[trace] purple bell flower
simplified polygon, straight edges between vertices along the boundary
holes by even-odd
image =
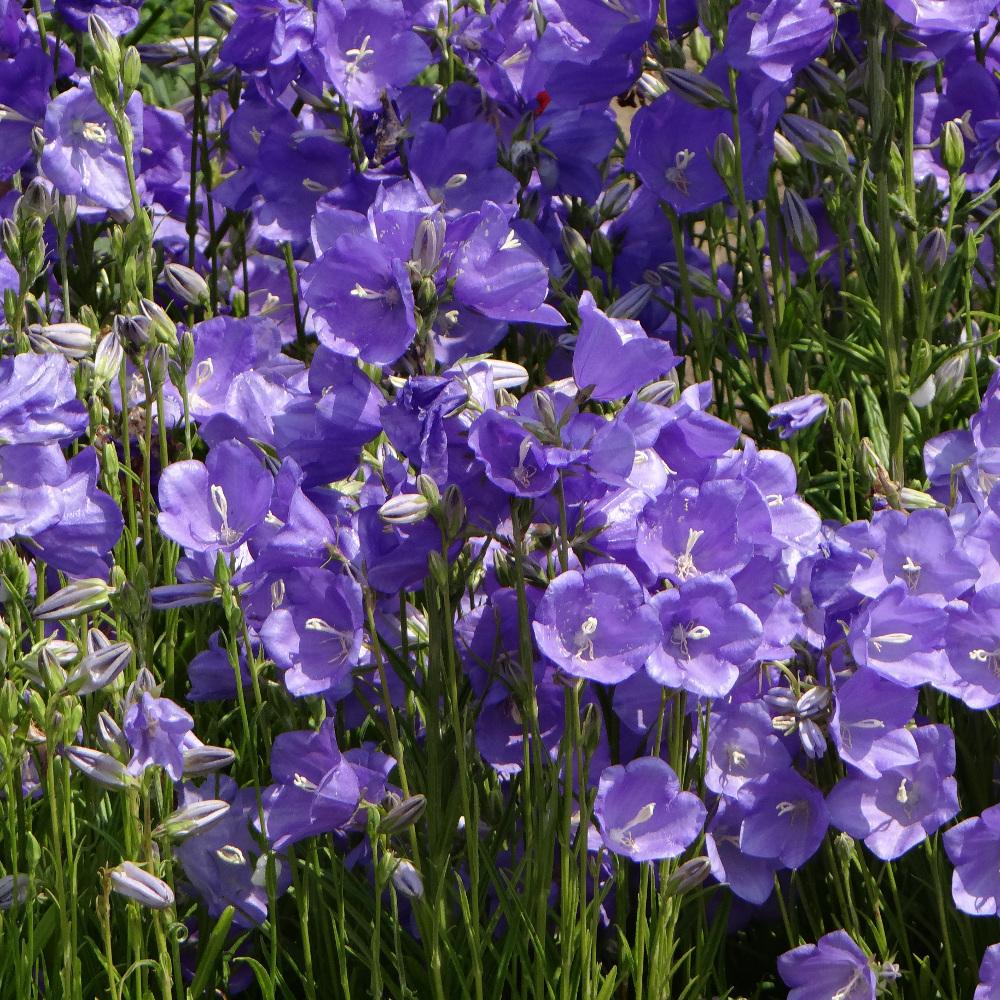
[[[818,849],[828,828],[828,812],[821,792],[794,770],[786,769],[745,784],[738,793],[738,800],[747,811],[740,827],[739,849],[750,856],[775,860],[785,867],[799,869]]]
[[[918,728],[913,734],[919,756],[916,762],[885,770],[879,777],[850,776],[839,782],[829,794],[827,804],[833,824],[857,839],[864,839],[866,846],[882,860],[893,860],[923,841],[958,812],[957,784],[953,775],[955,764],[954,736],[948,726],[932,725]]]
[[[610,851],[638,862],[678,857],[696,838],[705,823],[706,807],[696,795],[681,790],[677,776],[667,763],[657,758],[643,756],[623,766],[607,767],[601,775],[594,814],[604,844]]]
[[[1000,995],[1000,944],[994,944],[987,948],[983,957],[979,972],[979,983],[972,1000],[996,1000]]]
[[[822,419],[826,414],[828,407],[825,397],[819,394],[813,393],[772,406],[768,411],[770,416],[769,429],[779,431],[780,439],[789,439],[802,430]]]
[[[612,564],[594,565],[583,572],[571,569],[551,581],[538,605],[533,626],[536,642],[543,653],[567,674],[603,683],[618,683],[637,671],[661,637],[660,626],[653,609],[646,604],[643,590],[631,572],[623,566]]]
[[[193,720],[191,716],[169,699],[154,696],[147,691],[127,710],[122,729],[134,753],[126,769],[133,777],[141,774],[147,767],[158,765],[164,768],[173,781],[180,781],[183,771],[183,759],[184,739],[193,729]]]
[[[955,867],[952,882],[952,892],[955,905],[963,912],[976,916],[997,916],[1000,897],[1000,804],[988,808],[979,816],[965,820],[943,833],[943,843],[948,857]]]
[[[816,944],[806,944],[783,954],[778,961],[779,974],[790,989],[787,1000],[876,1000],[878,981],[866,955],[844,930],[838,930],[822,936]]]
[[[238,548],[267,515],[271,500],[273,479],[252,450],[238,441],[226,441],[211,449],[205,463],[190,460],[174,463],[164,470],[159,483],[160,512],[158,522],[163,534],[193,552],[231,552]]]
[[[64,442],[79,436],[86,430],[88,421],[86,407],[77,399],[71,366],[62,355],[55,353],[41,355],[29,353],[0,359],[0,445]]]

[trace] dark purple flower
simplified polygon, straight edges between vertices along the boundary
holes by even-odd
[[[958,812],[957,784],[953,775],[955,764],[954,736],[947,726],[931,725],[918,728],[913,733],[919,756],[915,763],[901,765],[884,771],[876,779],[858,775],[842,779],[829,794],[827,804],[833,824],[858,839],[863,839],[870,850],[883,860],[893,860],[924,840]]]
[[[0,104],[4,109],[0,122],[0,179],[6,180],[32,159],[31,134],[44,117],[49,100],[49,88],[53,79],[52,60],[39,47],[31,46],[22,49],[11,59],[0,60]]]
[[[474,423],[468,435],[469,446],[483,464],[489,480],[511,496],[539,497],[550,493],[558,480],[558,468],[549,462],[545,449],[535,435],[514,418],[495,410],[486,410]]]
[[[148,767],[156,765],[163,767],[173,781],[180,781],[183,771],[183,753],[185,737],[193,730],[193,718],[168,698],[155,697],[147,691],[129,707],[124,719],[123,730],[133,752],[127,770],[130,775],[139,775]]]
[[[123,211],[129,207],[131,200],[124,155],[112,121],[95,96],[89,82],[85,81],[79,85],[62,93],[51,101],[46,112],[43,130],[45,143],[41,157],[41,168],[60,193],[80,197],[98,206],[115,211]],[[135,138],[134,146],[136,153],[142,148],[143,124],[141,96],[137,92],[128,100],[127,113]]]
[[[769,425],[770,430],[778,430],[781,439],[788,439],[824,417],[828,408],[826,398],[820,394],[814,393],[772,406],[768,412],[771,418]]]
[[[56,0],[55,7],[59,14],[73,30],[80,32],[86,32],[88,28],[88,20],[91,15],[99,16],[114,35],[123,35],[129,33],[137,26],[139,19],[139,10],[144,0]]]
[[[705,849],[710,861],[712,874],[721,883],[728,885],[735,896],[753,904],[760,905],[767,901],[773,891],[775,874],[779,866],[776,860],[755,857],[743,852],[739,846],[741,826],[747,814],[746,808],[736,799],[725,798],[720,801],[708,827],[705,843]]]
[[[322,59],[326,74],[336,90],[354,107],[369,110],[378,109],[382,91],[406,86],[430,61],[430,53],[421,39],[410,27],[410,20],[402,3],[393,0],[319,0],[316,16],[315,52]]]
[[[273,479],[252,450],[238,441],[226,441],[211,449],[205,463],[190,460],[174,463],[164,470],[159,483],[159,526],[164,535],[193,552],[233,551],[241,545],[267,514],[272,495]]]
[[[1000,897],[1000,804],[988,808],[979,816],[965,820],[944,833],[943,841],[946,852],[955,868],[952,881],[952,891],[955,904],[961,911],[974,915],[997,916]]]
[[[532,630],[539,648],[552,662],[569,674],[604,683],[618,683],[639,669],[660,637],[660,627],[654,612],[645,602],[645,594],[631,572],[623,566],[601,563],[582,572],[569,570],[550,582],[537,608]]]
[[[696,795],[681,790],[677,774],[660,758],[641,757],[625,765],[605,768],[600,779],[594,814],[604,844],[610,851],[638,862],[678,857],[695,840],[703,826],[706,814],[705,806]]]
[[[806,944],[783,954],[778,961],[779,972],[786,985],[791,987],[787,1000],[875,1000],[878,981],[866,955],[844,930],[838,930],[822,936],[816,944]]]

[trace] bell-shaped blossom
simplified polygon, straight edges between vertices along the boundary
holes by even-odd
[[[735,896],[752,904],[759,905],[767,901],[774,889],[774,877],[780,863],[775,859],[754,857],[740,849],[740,832],[743,821],[747,815],[747,810],[736,798],[722,798],[719,803],[707,829],[705,849],[710,862],[712,875],[719,882],[727,885]]]
[[[108,210],[123,211],[131,205],[131,195],[123,150],[111,119],[99,103],[88,80],[52,99],[47,109],[43,128],[45,143],[41,157],[42,170],[61,194],[76,196]],[[141,150],[143,123],[141,98],[137,91],[128,101],[126,112],[134,134],[134,149]]]
[[[173,781],[180,781],[183,771],[183,753],[185,737],[193,730],[193,718],[170,699],[154,696],[146,690],[129,708],[124,718],[123,731],[133,753],[127,769],[130,775],[140,775],[146,768],[155,765],[162,766]]]
[[[652,652],[646,665],[647,673],[664,686],[685,690],[704,697],[723,697],[734,687],[741,668],[751,661],[763,633],[761,622],[752,611],[738,601],[736,587],[724,576],[707,575],[693,578],[654,596],[650,603],[659,618],[663,636],[661,644]]]
[[[777,860],[783,867],[798,869],[818,850],[829,824],[828,814],[822,793],[794,770],[786,769],[744,784],[737,796],[746,813],[740,828],[739,849],[750,856]]]
[[[654,612],[646,602],[643,590],[631,572],[622,565],[600,563],[583,571],[569,570],[551,581],[538,605],[533,625],[534,636],[541,651],[556,665],[569,674],[603,683],[616,683],[636,672],[642,665],[661,635],[659,623]]]
[[[32,131],[43,119],[49,100],[49,90],[53,76],[52,60],[40,47],[30,46],[22,49],[11,58],[0,61],[0,104],[6,109],[0,121],[0,178],[7,180],[32,158]]]
[[[664,576],[677,584],[710,572],[730,576],[743,568],[755,554],[754,539],[763,539],[770,529],[770,519],[765,502],[754,485],[734,480],[713,480],[699,486],[691,482],[671,481],[667,488],[644,509],[639,519],[636,549],[639,556],[657,576]]]
[[[407,12],[400,0],[320,0],[316,13],[315,53],[322,61],[322,70],[338,92],[351,106],[365,110],[377,109],[384,90],[400,88],[409,83],[430,61],[430,52],[419,36],[412,30]]]
[[[834,711],[830,720],[829,734],[841,758],[869,778],[876,779],[887,770],[915,763],[920,755],[912,732],[905,727],[913,717],[917,704],[917,690],[900,685],[866,669],[860,669],[848,679],[837,685]]]
[[[164,535],[193,552],[231,552],[238,548],[267,515],[272,495],[273,478],[250,448],[237,441],[226,441],[211,449],[205,463],[189,460],[173,463],[164,470],[159,483],[160,512],[158,522]]]
[[[667,763],[658,758],[640,757],[625,765],[608,767],[601,774],[594,814],[604,844],[609,850],[638,862],[678,857],[693,842],[702,829],[706,815],[705,806],[696,795],[681,790],[677,776]]]
[[[904,583],[898,582],[885,589],[881,595],[868,603],[852,624],[848,637],[851,652],[857,663],[905,686],[914,687],[927,683],[945,684],[949,676],[948,665],[941,650],[947,616],[939,601],[929,597],[912,596]]]
[[[885,0],[887,7],[905,23],[927,32],[941,32],[970,34],[976,32],[985,25],[997,5],[990,0]]]
[[[996,1000],[1000,995],[1000,944],[994,944],[987,948],[984,954],[979,971],[979,983],[972,1000]]]
[[[832,823],[857,839],[862,839],[871,851],[883,860],[895,859],[923,841],[958,812],[957,784],[954,777],[955,759],[954,735],[946,725],[931,725],[917,728],[913,734],[919,756],[916,762],[885,770],[876,779],[860,775],[850,776],[839,782],[829,794],[827,803]]]
[[[277,783],[264,792],[265,827],[269,841],[275,849],[281,850],[307,837],[329,833],[346,825],[352,818],[360,802],[361,792],[356,771],[340,752],[336,742],[333,719],[327,719],[317,732],[301,731],[284,732],[276,736],[271,752],[271,772]]]
[[[878,978],[866,955],[845,931],[837,930],[825,935],[815,944],[806,944],[785,953],[778,960],[778,970],[785,984],[790,987],[789,1000],[875,1000],[879,988]]]
[[[955,904],[961,911],[974,915],[996,916],[1000,900],[1000,804],[985,809],[980,816],[965,820],[944,833],[943,841],[946,852],[955,869],[952,881],[952,893]]]
[[[507,494],[524,497],[540,497],[552,492],[558,479],[559,468],[550,462],[546,450],[536,436],[513,417],[496,410],[486,410],[470,429],[468,438],[470,447],[483,464],[488,479]]]
[[[454,299],[479,314],[491,319],[512,322],[527,322],[549,326],[564,326],[565,321],[559,312],[544,301],[548,292],[548,273],[544,264],[522,241],[511,226],[508,213],[500,205],[487,201],[480,207],[478,223],[470,235],[456,250],[451,260],[448,273],[453,282]]]
[[[752,701],[713,713],[710,718],[705,780],[706,786],[718,794],[734,798],[745,783],[791,768],[791,758],[773,729],[771,716],[761,701]]]
[[[678,365],[680,361],[667,343],[648,338],[638,322],[611,318],[598,309],[590,292],[586,290],[580,298],[579,307],[581,325],[574,349],[572,362],[574,379],[581,388],[592,387],[591,398],[602,400],[622,399]]]
[[[65,442],[82,434],[88,423],[86,407],[77,398],[71,365],[58,353],[38,354],[27,353],[0,358],[0,445]]]
[[[956,694],[973,709],[988,709],[1000,704],[1000,584],[993,584],[975,593],[967,605],[949,611],[945,642],[945,649],[950,663],[959,680],[954,689]]]
[[[350,690],[352,685],[351,671],[358,665],[363,637],[363,615],[360,588],[351,577],[320,568],[304,567],[285,577],[282,604],[270,613],[259,633],[269,654],[284,673],[285,684],[292,694],[300,696],[326,693],[343,698]]]

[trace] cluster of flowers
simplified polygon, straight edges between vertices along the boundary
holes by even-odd
[[[69,732],[58,750],[74,769],[105,788],[129,788],[157,767],[176,784],[176,807],[158,829],[174,838],[184,894],[251,929],[290,885],[289,847],[326,834],[363,866],[370,808],[384,811],[383,830],[418,822],[420,796],[393,783],[397,749],[364,740],[341,750],[336,731],[359,732],[369,715],[413,712],[406,686],[382,655],[424,684],[414,651],[428,642],[426,588],[452,591],[449,565],[468,572],[450,620],[478,756],[511,794],[530,754],[558,762],[568,708],[588,721],[585,773],[565,783],[593,851],[642,862],[687,858],[676,877],[689,886],[711,879],[756,908],[819,851],[831,828],[889,862],[923,843],[960,814],[954,732],[917,708],[925,686],[982,711],[1000,702],[1000,376],[993,378],[968,429],[933,438],[924,449],[929,494],[891,495],[869,520],[832,525],[798,495],[795,463],[712,414],[712,382],[680,387],[701,316],[727,300],[756,339],[740,273],[685,241],[677,217],[768,196],[775,160],[815,170],[816,197],[783,193],[784,234],[806,258],[844,246],[819,197],[825,172],[851,170],[841,136],[787,107],[803,75],[821,99],[847,102],[852,84],[815,60],[832,48],[863,60],[862,10],[818,0],[669,1],[665,25],[654,0],[511,2],[488,9],[396,0],[239,1],[212,9],[226,36],[149,44],[140,53],[149,66],[197,65],[198,80],[214,86],[193,109],[162,109],[140,98],[138,54],[116,41],[139,24],[139,3],[55,0],[57,18],[95,43],[96,68],[88,75],[52,25],[53,11],[0,4],[0,176],[18,183],[0,202],[4,226],[0,281],[15,355],[0,359],[0,542],[26,556],[23,595],[4,588],[5,610],[30,592],[47,635],[25,649],[35,687],[87,703],[96,727]],[[913,101],[916,180],[955,197],[966,141],[973,148],[962,191],[986,192],[996,179],[1000,108],[994,1],[885,0],[908,40],[898,57],[939,66],[918,79]],[[189,689],[168,698],[154,661],[128,636],[64,625],[120,601],[138,550],[163,571],[139,597],[161,611],[225,602],[242,626],[223,629],[185,666]],[[64,274],[33,261],[32,237],[83,267],[85,227],[135,231],[148,220],[146,264],[162,256],[161,307],[150,298],[113,304],[97,344]],[[260,697],[263,675],[271,698],[312,699],[330,717],[317,726],[272,734],[269,784],[257,788],[218,774],[236,755],[197,738],[190,704]],[[778,969],[795,999],[875,997],[899,971],[839,930],[783,955]],[[999,912],[1000,805],[944,831],[955,907],[974,916]],[[114,889],[158,910],[177,903],[152,858],[127,859],[110,875]],[[824,396],[784,397],[770,425],[784,439],[826,416]],[[653,48],[675,53],[720,36],[699,67],[646,72]],[[626,150],[611,100],[635,88],[650,100],[633,118]],[[147,460],[145,524],[132,508],[132,434]],[[420,897],[424,872],[396,857],[392,879],[401,896]],[[1000,990],[997,945],[983,959],[981,998]],[[951,238],[938,231],[920,245],[929,267],[945,260]],[[46,794],[32,754],[24,751],[22,795]],[[23,902],[24,874],[0,879],[0,907]],[[153,439],[186,441],[185,457],[152,456]],[[180,557],[150,559],[152,528]],[[45,320],[21,335],[29,297]],[[940,367],[918,405],[956,374]]]

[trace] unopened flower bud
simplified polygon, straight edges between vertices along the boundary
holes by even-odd
[[[683,68],[667,68],[662,70],[662,76],[669,88],[689,103],[697,107],[712,110],[730,107],[729,99],[719,86],[706,78],[703,74]]]
[[[924,237],[918,245],[916,258],[918,266],[925,275],[930,276],[937,272],[946,263],[948,245],[947,238],[943,230],[939,227],[933,227]]]
[[[97,630],[92,629],[91,633],[101,637],[101,643],[94,646],[73,669],[67,677],[66,684],[68,689],[81,696],[95,692],[108,686],[123,670],[131,658],[133,648],[126,642],[110,642]],[[92,643],[88,634],[88,646]]]
[[[624,319],[634,319],[639,316],[651,300],[653,293],[653,287],[648,283],[644,282],[635,285],[613,302],[605,311],[609,317]]]
[[[34,609],[33,616],[36,620],[62,620],[86,614],[106,606],[114,591],[106,582],[98,578],[86,578],[74,581],[53,594]]]
[[[816,224],[805,201],[797,192],[786,187],[781,205],[781,217],[787,234],[794,248],[808,261],[815,255],[819,242]]]
[[[237,18],[237,14],[232,8],[225,4],[221,3],[212,3],[209,7],[209,12],[211,19],[224,31],[229,31],[235,26]]]
[[[411,796],[394,806],[382,819],[379,825],[379,831],[389,836],[399,834],[417,823],[426,809],[426,799],[421,793]]]
[[[847,146],[840,133],[830,129],[813,120],[796,114],[786,113],[782,118],[782,128],[784,133],[802,156],[820,165],[848,174],[851,168]]]
[[[74,767],[96,783],[111,790],[121,790],[135,783],[134,779],[128,774],[123,763],[109,754],[91,748],[70,746],[65,749],[64,755]]]
[[[121,55],[120,46],[118,40],[106,22],[98,14],[91,13],[88,18],[88,33],[96,52],[98,66],[109,79],[117,79],[119,75],[119,70]]]
[[[28,328],[28,337],[34,349],[42,353],[60,353],[72,360],[79,360],[90,355],[93,345],[93,334],[90,328],[82,324],[69,322],[44,325],[34,325]]]
[[[783,135],[779,132],[775,132],[774,137],[775,157],[777,162],[782,168],[789,169],[793,169],[801,165],[802,158],[795,146]]]
[[[174,294],[189,305],[198,305],[206,301],[209,296],[209,289],[205,280],[191,268],[174,262],[170,262],[164,266],[163,274],[167,285]]]
[[[585,240],[577,230],[569,226],[564,226],[561,233],[561,240],[563,249],[567,257],[575,269],[582,274],[587,275],[591,274],[591,267],[590,252]]]
[[[154,909],[165,909],[174,904],[174,893],[167,883],[161,879],[147,872],[132,862],[126,861],[110,871],[109,877],[114,891],[144,906]]]
[[[710,860],[704,856],[698,856],[683,863],[669,876],[665,887],[667,895],[674,896],[682,894],[700,886],[708,876],[711,869]]]
[[[396,891],[401,895],[407,898],[422,898],[424,891],[423,881],[420,874],[412,863],[405,859],[398,859],[393,868],[391,878]]]
[[[95,354],[94,367],[95,379],[100,386],[118,378],[124,356],[124,351],[119,336],[113,331],[101,339]]]
[[[436,271],[440,261],[445,232],[445,222],[443,218],[436,216],[432,218],[424,218],[417,225],[411,254],[411,258],[417,265],[424,276],[432,276]]]
[[[399,525],[412,524],[424,520],[428,515],[431,506],[426,497],[420,494],[405,493],[394,496],[381,505],[379,512],[380,517],[389,524]]]
[[[113,755],[125,756],[131,753],[130,745],[121,728],[107,710],[103,710],[98,714],[97,725],[97,738],[106,751]]]
[[[618,217],[626,208],[631,198],[634,188],[631,181],[622,178],[600,195],[597,204],[597,210],[602,221],[610,220]]]
[[[140,304],[140,310],[142,314],[149,322],[149,336],[157,341],[174,347],[177,343],[177,332],[176,325],[159,305],[148,299],[143,299]]]
[[[911,511],[923,509],[934,509],[943,508],[944,506],[927,493],[910,487],[902,487],[900,490],[900,501],[902,509],[906,511]]]
[[[46,219],[51,213],[53,206],[53,199],[45,183],[39,178],[35,178],[29,183],[17,204],[16,213],[23,211]]]
[[[218,799],[206,799],[189,804],[173,812],[154,829],[153,834],[156,838],[167,837],[176,840],[182,840],[207,829],[219,822],[230,810],[230,802]]]
[[[713,166],[722,180],[728,183],[733,181],[739,168],[735,145],[732,139],[726,132],[718,133],[713,147],[712,160]]]
[[[163,343],[157,343],[150,353],[147,365],[151,386],[154,393],[165,384],[168,376],[169,355],[167,345]]]
[[[422,473],[416,477],[416,486],[418,491],[427,501],[431,508],[436,507],[441,503],[441,495],[438,487],[433,478]]]
[[[222,769],[231,765],[235,759],[235,752],[228,748],[206,745],[183,750],[183,776],[187,778],[209,774]]]

